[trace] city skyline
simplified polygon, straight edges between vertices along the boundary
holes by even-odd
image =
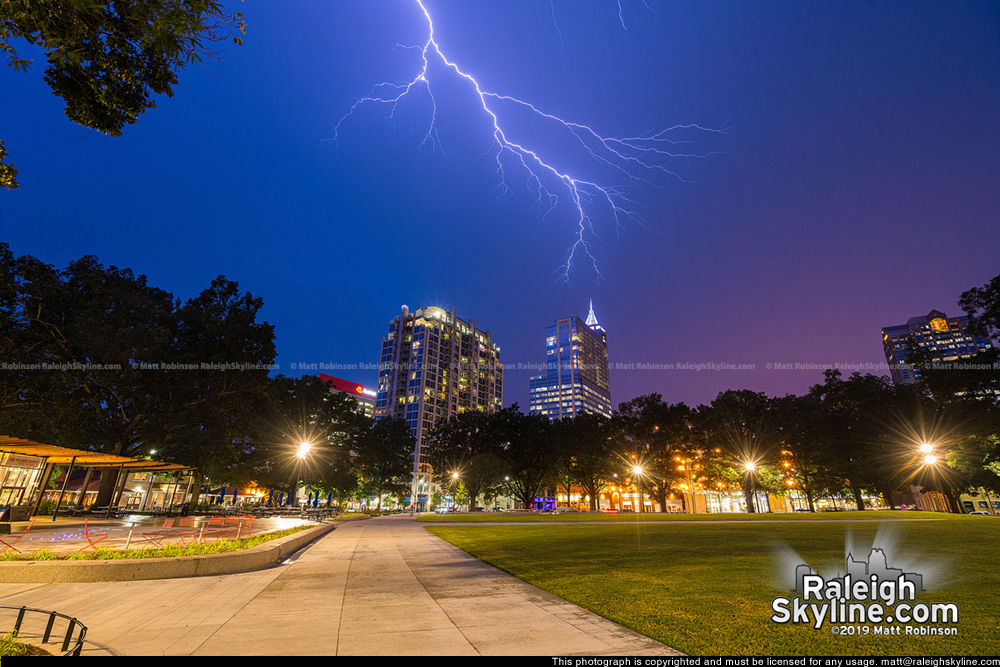
[[[441,153],[419,149],[420,134],[400,114],[395,133],[381,112],[354,117],[334,147],[329,140],[337,120],[384,75],[412,76],[413,57],[395,45],[421,43],[426,28],[412,2],[241,6],[249,27],[243,46],[230,48],[221,62],[181,71],[176,91],[114,139],[72,124],[42,79],[43,61],[21,74],[4,67],[0,84],[9,95],[4,138],[22,187],[0,193],[0,229],[15,251],[61,267],[85,254],[148,276],[151,283],[188,299],[221,273],[265,301],[262,317],[276,326],[280,373],[325,373],[374,387],[378,371],[291,367],[323,363],[375,365],[385,326],[404,302],[472,313],[504,348],[505,402],[529,409],[528,382],[544,352],[536,332],[593,299],[611,332],[613,404],[655,391],[671,402],[707,403],[724,389],[744,388],[775,395],[803,392],[822,379],[822,366],[843,363],[888,376],[876,333],[919,312],[957,312],[958,295],[996,275],[999,128],[992,121],[1000,107],[998,9],[987,2],[944,6],[904,3],[823,6],[720,4],[683,7],[657,2],[623,3],[623,27],[614,1],[571,11],[569,3],[424,3],[436,16],[436,36],[453,60],[494,90],[509,91],[544,108],[618,136],[692,123],[729,130],[696,148],[718,153],[676,166],[685,180],[659,184],[644,199],[643,220],[604,233],[595,248],[605,283],[582,269],[566,285],[557,276],[574,220],[557,211],[546,217],[523,190],[500,197],[476,125],[468,121],[468,89],[439,88]],[[717,363],[754,366],[753,370],[709,370]]]

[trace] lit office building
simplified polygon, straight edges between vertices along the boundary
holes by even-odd
[[[355,399],[363,414],[371,418],[374,417],[377,394],[375,389],[353,382],[321,373],[319,377],[321,381],[330,383],[331,387],[331,391],[343,393],[347,394]]]
[[[457,318],[455,310],[448,311],[430,306],[411,312],[403,305],[401,314],[390,323],[388,335],[382,341],[375,413],[376,419],[388,416],[406,420],[416,437],[414,456],[414,480],[420,505],[425,507],[431,490],[425,440],[429,432],[436,424],[464,411],[477,410],[493,413],[502,408],[503,378],[499,347],[493,341],[491,332],[478,330],[474,319],[467,322]]]
[[[610,417],[612,413],[609,378],[609,367],[606,332],[596,319],[591,302],[589,314],[585,322],[576,316],[556,320],[546,331],[546,375],[530,377],[530,414],[543,414],[553,420],[573,416],[584,410]]]
[[[948,318],[946,314],[933,309],[927,316],[912,317],[903,325],[882,328],[884,352],[895,384],[913,384],[919,376],[918,369],[905,362],[910,346],[926,355],[928,362],[952,362],[969,359],[980,352],[993,349],[989,339],[973,335],[969,330],[970,318],[966,316]]]

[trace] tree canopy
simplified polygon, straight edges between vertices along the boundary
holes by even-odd
[[[66,116],[74,122],[112,136],[120,136],[125,125],[135,123],[145,111],[156,106],[154,95],[173,96],[173,88],[178,82],[178,71],[189,64],[221,58],[222,52],[216,45],[222,42],[241,44],[246,25],[242,13],[227,11],[218,0],[0,0],[0,52],[7,55],[11,66],[18,71],[25,71],[32,62],[17,51],[17,39],[40,48],[46,57],[45,81],[55,94],[64,100]],[[0,142],[0,188],[17,188],[16,170],[4,163],[6,152]]]

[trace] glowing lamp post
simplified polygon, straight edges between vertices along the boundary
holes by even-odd
[[[748,511],[757,512],[757,501],[755,489],[755,476],[756,464],[752,461],[747,461],[743,463],[744,471],[748,478],[749,483],[752,507],[748,507]]]
[[[631,470],[636,479],[636,483],[639,493],[640,505],[639,512],[641,513],[645,511],[644,506],[644,498],[642,489],[641,478],[643,471],[642,467],[639,465],[634,465]]]
[[[301,441],[296,452],[296,457],[293,469],[293,475],[290,490],[291,505],[298,508],[298,495],[297,491],[299,483],[299,475],[300,467],[302,463],[308,455],[314,445],[307,441]]]

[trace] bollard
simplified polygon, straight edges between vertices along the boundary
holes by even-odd
[[[131,523],[133,524],[130,524],[130,529],[124,549],[127,550],[129,549],[131,541],[133,534],[135,523]]]
[[[201,528],[198,539],[197,544],[202,544],[204,532],[205,528],[204,524]]]

